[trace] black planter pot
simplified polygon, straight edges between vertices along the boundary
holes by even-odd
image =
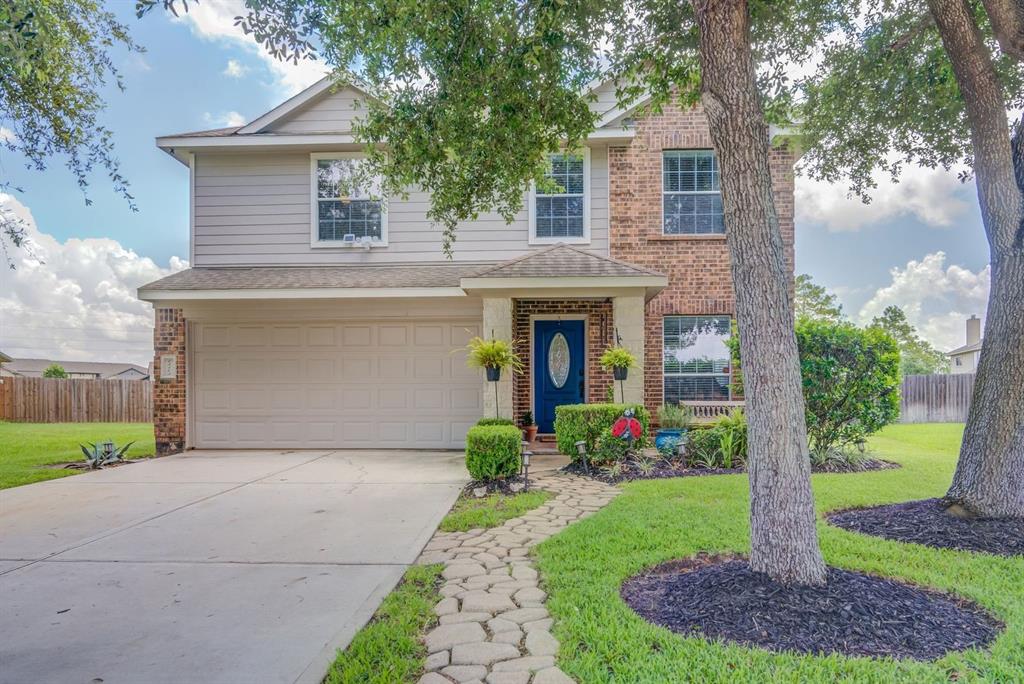
[[[500,379],[501,371],[501,367],[485,367],[486,374],[486,378],[488,382],[498,382]]]
[[[625,367],[614,367],[613,372],[614,380],[619,381],[623,381],[627,379],[628,371],[629,369]]]

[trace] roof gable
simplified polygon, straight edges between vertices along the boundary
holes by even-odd
[[[301,121],[309,121],[310,112],[343,110],[355,100],[369,97],[367,90],[357,83],[351,83],[338,87],[332,75],[327,75],[309,87],[237,130],[237,135],[244,135],[268,132],[272,130],[279,132],[298,132],[284,130],[288,120],[295,118]],[[332,104],[320,106],[324,99]],[[339,94],[345,97],[338,98]]]

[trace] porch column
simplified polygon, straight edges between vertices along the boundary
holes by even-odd
[[[623,385],[624,398],[626,403],[644,404],[645,348],[645,299],[643,295],[634,296],[617,296],[613,298],[613,321],[621,340],[621,344],[632,352],[637,358],[637,367],[630,370]],[[617,401],[619,396],[619,383],[615,382],[615,395]]]
[[[483,302],[483,329],[480,335],[485,339],[500,339],[511,342],[513,338],[513,303],[511,298],[497,297],[484,297]],[[513,415],[513,387],[511,370],[502,370],[501,378],[498,384],[498,416],[515,419]],[[482,374],[484,384],[483,399],[483,417],[495,417],[495,392],[494,383],[488,382]]]

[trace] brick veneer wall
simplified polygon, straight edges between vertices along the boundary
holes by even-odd
[[[635,136],[628,147],[609,148],[609,168],[610,252],[613,257],[658,271],[668,276],[669,285],[646,305],[645,370],[645,401],[652,414],[663,401],[662,364],[662,322],[665,315],[694,315],[735,314],[735,302],[731,279],[729,256],[724,236],[664,236],[662,228],[662,151],[669,149],[713,149],[707,118],[700,106],[687,110],[667,105],[661,114],[637,118]],[[793,171],[796,155],[789,149],[773,148],[769,157],[776,205],[788,263],[791,273],[794,265],[794,190]]]
[[[154,348],[153,420],[157,453],[162,455],[180,452],[185,446],[186,414],[186,346],[185,319],[180,309],[157,308],[155,313]],[[176,378],[170,381],[161,380],[161,356],[173,353],[176,357]]]
[[[614,330],[612,304],[610,300],[530,300],[518,299],[513,301],[513,337],[517,341],[516,350],[525,365],[523,373],[513,376],[513,403],[514,419],[518,422],[524,411],[533,410],[531,402],[532,373],[531,368],[531,347],[532,341],[531,316],[560,314],[569,315],[587,315],[586,363],[588,402],[605,402],[607,389],[613,383],[612,374],[601,369],[598,361],[604,351],[614,339]]]

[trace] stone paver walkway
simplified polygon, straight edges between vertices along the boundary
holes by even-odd
[[[528,555],[531,547],[564,529],[568,525],[599,510],[619,493],[619,489],[596,481],[554,473],[531,480],[531,487],[555,493],[555,497],[537,508],[496,528],[458,533],[436,533],[417,562],[422,564],[445,563],[442,599],[435,608],[440,624],[425,636],[427,651],[426,671],[418,684],[570,684],[574,681],[554,665],[559,644],[550,631],[553,622],[545,607],[546,593],[539,586],[538,573]]]

